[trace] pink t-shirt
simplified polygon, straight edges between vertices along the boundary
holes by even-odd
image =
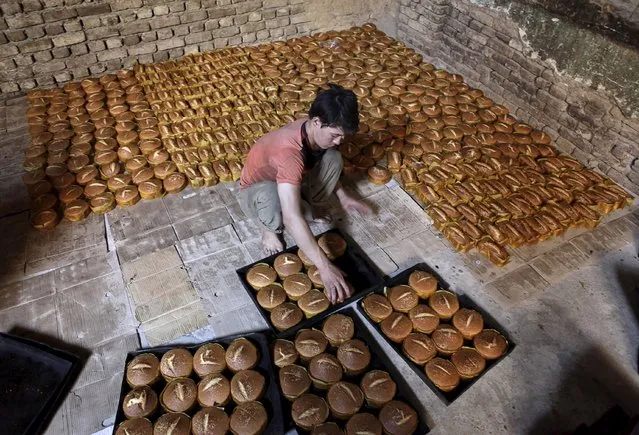
[[[305,170],[302,152],[301,126],[307,119],[303,117],[265,135],[256,141],[249,153],[241,174],[240,183],[240,189],[253,184],[264,181],[273,181],[277,183],[289,183],[300,187]]]

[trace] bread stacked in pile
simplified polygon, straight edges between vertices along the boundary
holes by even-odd
[[[267,389],[268,374],[261,372],[258,366],[261,358],[259,350],[250,339],[240,338],[231,342],[226,349],[220,343],[209,343],[200,347],[192,354],[188,349],[178,348],[172,349],[159,356],[153,353],[144,353],[135,357],[126,366],[126,382],[131,388],[124,397],[121,407],[127,420],[118,426],[115,434],[183,435],[192,434],[196,435],[225,434],[231,432],[235,434],[252,435],[262,433],[267,425],[270,416],[261,401]]]
[[[144,198],[153,198],[182,189],[189,184],[196,187],[239,179],[243,162],[252,144],[259,136],[305,115],[319,88],[333,82],[353,91],[360,101],[360,130],[340,146],[345,174],[366,171],[372,183],[387,183],[395,173],[405,189],[424,202],[428,214],[454,247],[464,252],[476,248],[499,266],[510,260],[506,248],[541,241],[574,226],[596,226],[601,215],[628,204],[630,196],[616,184],[554,148],[549,135],[515,119],[506,108],[465,83],[462,77],[423,62],[420,55],[370,24],[341,31],[332,31],[250,47],[232,47],[157,64],[137,65],[133,70],[67,85],[62,89],[38,90],[29,93],[28,119],[34,145],[26,151],[25,180],[34,198],[34,227],[47,229],[56,225],[60,214],[73,221],[83,219],[89,212],[104,213],[116,205],[129,206]]]
[[[390,341],[401,345],[401,350],[407,358],[424,370],[427,377],[442,391],[449,392],[458,387],[461,381],[473,379],[481,374],[486,366],[486,362],[501,357],[507,350],[508,344],[505,338],[497,331],[484,328],[484,320],[482,314],[474,310],[461,307],[457,295],[450,291],[438,289],[437,280],[427,272],[417,270],[411,273],[407,283],[386,289],[385,295],[373,293],[362,300],[362,307],[367,316],[373,321],[379,324],[381,331]]]

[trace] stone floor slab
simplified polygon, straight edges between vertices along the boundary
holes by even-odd
[[[0,311],[25,304],[30,302],[53,294],[55,290],[54,272],[50,272],[44,274],[6,285],[0,284]]]
[[[58,292],[62,291],[70,287],[73,287],[96,278],[111,274],[120,272],[116,254],[113,252],[96,256],[92,256],[77,263],[61,267],[53,271],[55,279],[55,287]]]
[[[176,246],[180,256],[184,262],[191,262],[201,258],[238,245],[241,243],[232,225],[229,224],[220,228],[214,229],[190,238],[179,241]]]
[[[509,307],[524,301],[532,297],[550,286],[550,283],[543,278],[537,271],[528,265],[525,265],[500,277],[485,286],[485,291],[492,297],[505,307]]]
[[[190,218],[173,224],[174,229],[179,240],[187,239],[215,229],[223,227],[231,224],[231,218],[226,208],[224,207],[219,207],[194,216]]]
[[[61,337],[57,319],[58,313],[56,306],[56,295],[49,295],[15,307],[0,311],[0,327],[3,332],[10,332],[13,328],[18,328],[25,331],[32,331],[37,335],[46,335],[58,339]],[[34,335],[32,334],[24,334],[28,337]]]
[[[572,240],[572,244],[576,246],[579,250],[589,257],[596,257],[626,245],[626,244],[639,241],[639,227],[634,224],[631,219],[623,217],[600,226],[589,232],[583,234]]]
[[[219,191],[221,188],[217,186],[216,187],[196,189],[188,188],[178,194],[167,195],[162,199],[168,212],[171,222],[174,223],[179,222],[223,205]]]
[[[117,375],[122,375],[124,369],[127,353],[139,349],[140,343],[138,335],[136,330],[132,330],[121,336],[117,337],[91,349],[91,353],[72,389],[75,390],[91,384],[109,379]]]
[[[256,307],[252,303],[248,303],[231,310],[213,316],[209,319],[211,327],[215,337],[221,337],[263,330],[267,330],[268,326],[261,316]]]
[[[55,295],[56,302],[55,306],[58,312],[61,336],[66,342],[90,348],[101,343],[123,335],[137,327],[137,323],[133,316],[123,280],[119,271],[81,284],[67,289],[63,292]]]
[[[163,270],[156,274],[136,281],[128,285],[129,292],[135,305],[134,311],[137,320],[144,323],[196,301],[200,299],[197,293],[193,287],[185,270],[181,266],[175,268]]]
[[[55,270],[55,269],[73,264],[89,259],[99,257],[104,258],[107,254],[107,244],[105,240],[100,240],[97,244],[90,246],[46,257],[33,261],[28,261],[24,267],[24,276],[31,276],[42,273]]]
[[[174,245],[177,240],[177,237],[172,226],[166,226],[150,232],[144,235],[128,239],[122,242],[116,243],[118,257],[121,264],[137,260],[147,255],[164,249]]]
[[[71,434],[89,434],[103,429],[105,425],[112,424],[117,410],[117,405],[120,391],[123,373],[121,372],[110,378],[93,383],[77,389],[70,393],[67,400],[68,414],[68,421]]]
[[[162,200],[153,200],[149,201],[141,201],[134,206],[125,208],[117,207],[108,214],[108,220],[115,242],[121,242],[128,239],[135,239],[151,231],[170,225],[171,222],[167,211]]]
[[[161,316],[146,323],[141,326],[143,332],[142,343],[143,347],[152,346],[157,346],[174,340],[186,334],[204,327],[208,325],[208,317],[201,301],[198,301]]]
[[[535,258],[530,263],[533,268],[549,282],[554,283],[576,270],[588,261],[589,257],[581,251],[572,243],[567,243]]]
[[[127,284],[150,276],[167,269],[182,266],[183,263],[175,247],[172,246],[147,255],[131,262],[122,264],[121,268],[124,279]]]

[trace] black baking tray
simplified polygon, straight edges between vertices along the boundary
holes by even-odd
[[[19,435],[40,433],[45,429],[78,375],[82,365],[79,357],[35,341],[2,333],[0,333],[0,401],[2,408],[0,415],[0,425],[3,433]]]
[[[267,391],[260,401],[267,410],[269,418],[268,426],[263,434],[268,435],[280,435],[284,433],[283,418],[279,392],[271,360],[267,336],[261,333],[251,333],[247,334],[241,334],[220,338],[191,345],[173,345],[142,349],[127,354],[124,369],[124,373],[113,432],[114,434],[119,424],[126,420],[122,406],[125,395],[131,390],[126,381],[126,366],[135,356],[145,353],[154,353],[160,360],[162,355],[172,349],[181,348],[189,350],[193,354],[200,347],[208,343],[219,343],[226,349],[233,340],[239,338],[246,338],[258,347],[260,354],[259,364],[255,369],[264,375],[267,380]],[[167,383],[163,380],[152,386],[159,398],[162,390]],[[236,405],[232,402],[223,408],[230,417]],[[186,414],[191,417],[201,408],[197,406]],[[200,379],[194,371],[191,377],[197,384]],[[223,374],[230,380],[232,376],[227,369]],[[153,420],[160,416],[156,414]]]
[[[335,233],[342,237],[347,243],[347,248],[344,254],[332,262],[346,274],[346,279],[354,288],[353,295],[340,304],[332,305],[325,311],[309,319],[305,319],[297,325],[284,331],[278,331],[272,324],[270,320],[270,313],[259,305],[256,298],[257,292],[246,282],[246,275],[249,269],[259,263],[266,263],[272,266],[276,257],[284,253],[297,253],[298,247],[294,246],[241,268],[236,271],[246,291],[262,316],[274,334],[280,338],[294,336],[297,331],[309,327],[308,325],[333,313],[343,307],[380,287],[384,282],[382,275],[370,262],[352,239],[337,229],[332,229],[316,236],[316,239],[327,233]]]
[[[440,399],[444,403],[448,405],[454,401],[466,391],[486,373],[507,356],[514,350],[515,344],[504,328],[484,309],[478,305],[467,295],[450,290],[446,282],[430,267],[423,262],[413,266],[391,278],[387,279],[385,287],[391,287],[403,284],[407,284],[409,276],[413,271],[418,270],[424,271],[433,275],[438,281],[438,288],[449,290],[457,295],[460,303],[460,308],[466,308],[475,310],[482,314],[484,321],[484,329],[494,329],[498,331],[505,337],[508,342],[508,349],[500,358],[490,361],[486,359],[486,368],[480,375],[471,380],[462,380],[457,388],[449,392],[445,392],[439,389],[430,381],[426,375],[423,367],[416,364],[403,354],[401,345],[390,340],[384,335],[378,323],[376,323],[369,318],[362,307],[363,300],[358,301],[358,308],[362,315],[374,328],[379,334],[403,359]],[[464,340],[464,346],[472,346],[472,341]],[[378,293],[384,294],[384,287],[375,291]],[[442,320],[442,324],[451,323]]]
[[[379,342],[375,340],[355,311],[354,306],[346,306],[336,312],[351,317],[355,325],[355,333],[354,337],[364,341],[369,347],[371,354],[371,363],[368,370],[378,369],[388,372],[397,385],[397,391],[395,399],[404,401],[415,409],[419,417],[419,425],[414,435],[423,435],[429,433],[430,429],[426,422],[426,416],[415,393],[408,384],[406,380],[381,348]],[[307,435],[310,433],[296,426],[291,415],[291,403],[282,395],[281,397],[285,428],[299,435]],[[344,375],[344,380],[359,384],[362,375],[352,376]],[[369,412],[377,416],[379,411],[369,407],[365,402],[360,412]],[[321,329],[323,319],[314,319],[309,328]],[[345,421],[334,419],[330,415],[327,422],[334,422],[344,429]],[[318,392],[312,384],[310,392],[325,397],[325,392]],[[276,377],[279,390],[279,375]]]

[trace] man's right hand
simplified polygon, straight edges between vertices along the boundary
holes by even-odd
[[[324,285],[324,291],[327,297],[332,304],[340,303],[352,295],[352,290],[344,278],[344,273],[338,267],[329,262],[326,266],[319,270],[320,276]]]

